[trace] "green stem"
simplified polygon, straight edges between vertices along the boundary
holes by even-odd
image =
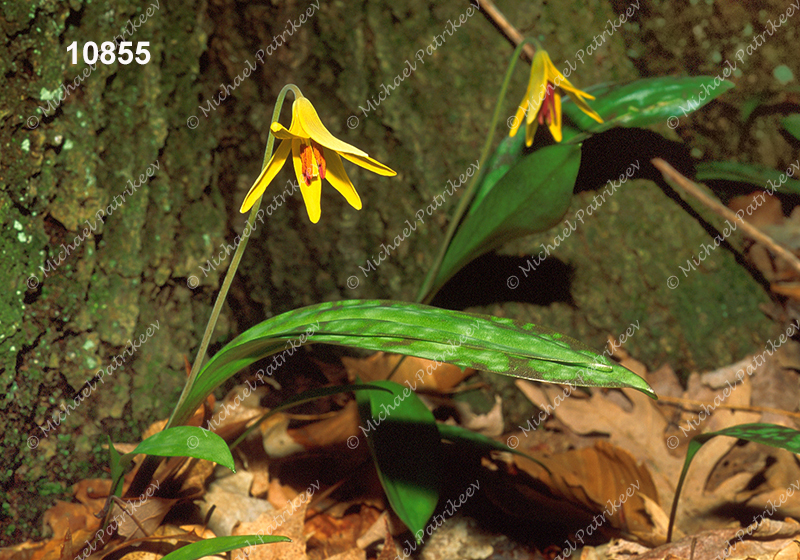
[[[202,341],[191,371],[179,400],[174,409],[166,428],[171,427],[175,414],[182,406],[195,382],[205,358],[206,352],[227,295],[249,239],[248,235],[241,240],[237,247],[217,298],[203,336]],[[288,84],[282,89],[277,98],[270,125],[278,121],[284,100],[290,89],[296,98],[304,97],[295,84]],[[275,138],[270,129],[262,165],[262,170],[266,167],[272,155]],[[251,209],[248,219],[249,229],[252,230],[263,197],[259,197]]]
[[[451,220],[444,240],[440,247],[439,252],[417,296],[417,302],[428,303],[432,300],[441,285],[436,286],[436,291],[432,291],[448,248],[466,212],[485,173],[484,165],[491,149],[495,130],[499,118],[503,100],[508,89],[514,68],[521,55],[522,50],[526,44],[533,43],[538,47],[538,42],[533,39],[525,39],[517,47],[512,55],[500,92],[490,126],[488,135],[480,156],[479,165],[479,171],[472,179],[466,191],[462,196]]]

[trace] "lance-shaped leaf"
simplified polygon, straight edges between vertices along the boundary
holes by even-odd
[[[132,457],[137,454],[172,457],[192,457],[213,461],[230,469],[235,470],[234,460],[225,440],[213,432],[198,427],[188,426],[171,427],[149,437],[142,442],[130,453],[125,457]]]
[[[481,174],[473,180],[480,180],[480,184],[470,205],[468,215],[474,213],[488,193],[493,189],[496,184],[525,154],[525,134],[518,134],[513,137],[506,136],[501,142],[484,167]]]
[[[114,496],[121,497],[123,488],[123,484],[124,468],[128,465],[123,465],[120,456],[114,445],[109,435],[107,437],[109,448],[109,455],[110,471],[112,482],[112,487],[109,494]]]
[[[763,444],[787,450],[796,454],[800,453],[800,431],[790,428],[773,424],[752,423],[733,426],[722,430],[697,435],[690,440],[684,465],[682,469],[672,506],[667,537],[667,543],[671,539],[680,493],[690,465],[695,455],[705,443],[717,436],[727,436]]]
[[[356,398],[362,424],[361,429],[365,434],[384,490],[393,509],[414,535],[418,544],[427,522],[434,511],[439,498],[442,472],[441,444],[436,422],[432,413],[410,388],[391,381],[374,381],[370,383],[387,389],[389,393],[381,391],[357,392]]]
[[[598,123],[586,115],[573,104],[566,103],[562,106],[563,114],[581,130],[595,134],[616,127],[644,127],[658,123],[665,123],[674,128],[677,121],[670,119],[679,119],[701,108],[720,95],[735,87],[732,82],[709,76],[679,78],[671,77],[648,78],[622,85],[612,84],[591,87],[586,90],[597,98],[590,102],[591,107],[603,118],[604,123]]]
[[[800,180],[788,178],[794,175],[800,175],[800,169],[789,167],[785,172],[775,170],[766,166],[755,164],[744,164],[733,162],[715,161],[697,163],[695,180],[702,182],[706,182],[710,180],[724,180],[748,183],[762,189],[769,189],[778,193],[791,194],[800,194]],[[795,166],[799,162],[795,161]]]
[[[783,127],[793,136],[800,141],[800,114],[792,114],[783,119],[782,122]]]
[[[473,204],[450,244],[431,292],[435,293],[444,283],[469,262],[487,252],[511,240],[549,229],[558,223],[569,207],[580,162],[580,147],[570,145],[553,145],[536,151],[521,159],[486,192],[478,191],[478,204]],[[487,178],[499,173],[501,168],[489,172]]]
[[[203,367],[180,408],[173,413],[171,423],[182,423],[200,405],[210,392],[234,374],[258,360],[279,352],[294,353],[296,345],[310,342],[323,343],[404,354],[527,379],[586,386],[634,387],[654,397],[652,390],[644,380],[583,344],[557,332],[531,324],[523,325],[507,319],[471,314],[404,302],[376,300],[348,300],[319,304],[286,312],[252,327],[225,346]]]
[[[189,544],[178,549],[164,556],[161,560],[195,560],[242,548],[249,547],[259,544],[267,544],[281,542],[292,542],[289,538],[282,536],[272,536],[244,535],[242,536],[226,536],[207,539]]]
[[[480,182],[467,214],[451,243],[430,293],[434,293],[451,277],[470,261],[512,239],[547,230],[557,224],[568,208],[580,159],[580,152],[569,148],[589,136],[615,127],[641,127],[666,122],[672,126],[674,120],[697,110],[733,87],[733,83],[714,77],[701,76],[683,78],[665,77],[640,80],[626,84],[605,84],[591,87],[586,90],[597,98],[589,104],[603,119],[604,123],[598,123],[583,112],[574,104],[566,100],[562,106],[563,113],[582,132],[578,134],[568,126],[564,126],[564,142],[560,145],[544,147],[526,155],[523,134],[503,140],[478,177]]]

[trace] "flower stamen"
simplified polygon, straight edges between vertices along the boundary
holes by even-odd
[[[553,119],[553,115],[555,108],[554,98],[555,88],[554,84],[548,82],[544,99],[542,103],[542,107],[538,117],[538,121],[540,125],[551,124]]]
[[[302,172],[307,186],[311,185],[313,178],[319,176],[320,180],[325,179],[326,169],[326,163],[322,153],[321,146],[312,140],[307,144],[304,143],[301,153]]]

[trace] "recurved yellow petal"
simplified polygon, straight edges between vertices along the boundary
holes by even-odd
[[[367,156],[358,156],[346,153],[340,153],[341,156],[350,161],[370,171],[383,176],[395,176],[396,172],[390,168],[382,164],[376,160]]]
[[[340,153],[347,153],[367,157],[368,154],[353,146],[334,137],[327,129],[321,121],[316,111],[311,103],[305,98],[298,98],[295,102],[293,108],[293,121],[290,127],[289,131],[305,138],[311,138],[321,145]],[[304,134],[296,134],[301,131]]]
[[[599,114],[590,108],[584,99],[594,99],[594,97],[574,87],[559,71],[552,62],[546,51],[539,49],[532,62],[530,79],[522,103],[518,108],[509,133],[510,137],[514,137],[522,124],[522,116],[525,115],[526,129],[526,146],[532,145],[534,136],[540,122],[547,124],[549,131],[556,142],[560,142],[563,138],[562,131],[561,94],[567,94],[582,111],[598,122],[603,122]]]
[[[298,136],[291,132],[278,122],[273,122],[270,128],[274,136],[279,139],[284,140],[291,140],[299,137],[302,138],[308,138],[305,136]]]
[[[592,118],[599,123],[603,123],[603,120],[597,112],[592,109],[583,99],[581,96],[574,94],[567,90],[569,96],[583,112]],[[580,92],[582,95],[594,100],[594,97],[588,95],[582,92]]]
[[[362,203],[341,162],[341,156],[374,173],[385,176],[395,176],[395,171],[372,158],[365,152],[334,137],[322,123],[314,107],[306,98],[298,97],[293,104],[292,121],[288,129],[279,123],[271,123],[270,131],[281,143],[270,161],[246,196],[241,208],[241,213],[249,210],[264,192],[267,186],[275,177],[285,161],[291,153],[293,167],[310,220],[315,224],[319,221],[321,213],[321,184],[323,179],[327,179],[335,189],[341,193],[354,208],[361,209]]]
[[[359,211],[362,207],[362,203],[360,197],[355,189],[342,164],[341,159],[338,154],[323,147],[324,152],[324,156],[328,165],[326,175],[326,177],[333,187],[344,196],[349,204]]]
[[[244,213],[251,209],[258,198],[263,195],[267,187],[283,166],[292,148],[292,142],[284,140],[279,145],[277,149],[245,197],[239,212]]]
[[[525,99],[527,100],[527,116],[526,120],[529,125],[535,120],[537,114],[541,109],[545,96],[548,83],[547,68],[546,62],[550,60],[544,51],[539,51],[532,64],[529,84]],[[545,53],[542,57],[540,53]]]
[[[520,105],[517,110],[510,130],[509,136],[514,137],[518,131],[520,127],[524,121],[525,113],[525,109],[523,105]]]
[[[526,146],[529,147],[532,145],[533,139],[538,128],[538,121],[534,121],[533,123],[526,126]]]

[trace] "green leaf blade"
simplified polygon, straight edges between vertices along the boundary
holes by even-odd
[[[121,498],[124,480],[123,481],[125,466],[122,462],[120,455],[114,446],[114,445],[109,435],[107,437],[109,448],[109,461],[112,486],[110,494]]]
[[[243,368],[278,351],[294,352],[295,345],[287,340],[330,344],[403,354],[527,379],[586,386],[633,387],[654,395],[644,380],[578,341],[546,328],[533,325],[521,325],[508,319],[483,316],[410,303],[379,300],[348,300],[319,304],[287,312],[250,328],[223,348],[204,366],[181,409],[174,413],[172,421],[178,423],[185,421],[213,389]]]
[[[374,381],[370,383],[388,389],[391,393],[375,391],[357,393],[356,397],[363,428],[367,433],[367,440],[378,471],[380,480],[392,508],[420,542],[419,536],[433,513],[438,502],[442,478],[442,459],[440,437],[436,422],[431,412],[410,388],[390,381]]]
[[[691,463],[694,457],[703,445],[710,440],[718,436],[728,436],[787,450],[796,454],[800,453],[800,431],[779,425],[760,423],[752,423],[733,426],[722,430],[696,435],[689,443],[685,460],[678,483],[670,514],[667,542],[671,539],[680,493]]]
[[[580,163],[581,152],[578,146],[562,144],[545,147],[521,158],[493,184],[484,179],[467,216],[459,227],[448,249],[436,280],[431,291],[435,292],[462,267],[475,258],[513,239],[548,230],[559,222],[569,208]],[[500,174],[504,167],[500,166],[490,173]]]
[[[213,461],[234,471],[235,467],[232,455],[225,441],[218,435],[208,430],[192,426],[178,426],[176,427],[168,428],[149,437],[137,446],[131,454],[144,454],[156,456],[175,457],[185,456]]]
[[[604,123],[598,123],[580,110],[574,103],[564,103],[562,109],[565,116],[583,131],[595,134],[616,127],[643,127],[665,122],[674,129],[672,117],[679,119],[703,107],[716,98],[734,87],[732,82],[712,76],[678,77],[661,77],[639,80],[626,84],[608,84],[591,87],[586,90],[597,98],[588,104],[603,118]]]
[[[525,136],[524,131],[512,137],[506,136],[501,142],[486,164],[484,173],[479,176],[480,184],[469,207],[468,215],[473,214],[482,201],[504,175],[524,156],[525,148]]]
[[[792,114],[783,119],[782,122],[783,127],[796,139],[800,140],[800,114]]]
[[[702,182],[713,180],[723,180],[747,183],[762,189],[794,194],[800,194],[800,180],[786,178],[793,174],[797,174],[799,170],[791,168],[786,172],[782,172],[763,165],[755,164],[747,164],[724,161],[709,161],[696,164],[696,180]]]
[[[246,535],[242,536],[229,536],[207,539],[189,544],[178,549],[164,556],[161,560],[197,560],[201,558],[259,544],[267,544],[281,542],[292,542],[289,538],[281,536],[271,536]]]

